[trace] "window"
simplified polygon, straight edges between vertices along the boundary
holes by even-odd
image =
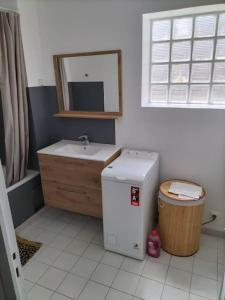
[[[217,5],[205,6],[143,15],[143,45],[142,68],[142,106],[147,107],[151,106],[164,107],[212,108],[225,108],[225,4]]]

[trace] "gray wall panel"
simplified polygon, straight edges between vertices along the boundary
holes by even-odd
[[[92,142],[111,144],[115,144],[115,120],[109,120],[85,119],[61,118],[57,118],[53,116],[58,111],[58,107],[56,89],[53,85],[46,87],[34,87],[28,88],[30,108],[31,122],[30,120],[31,140],[33,143],[30,153],[30,165],[36,169],[37,167],[37,160],[36,151],[42,148],[62,139],[75,139],[80,135],[84,133],[88,134]]]
[[[70,110],[81,111],[99,111],[104,112],[104,82],[68,82],[68,86],[70,98]]]
[[[34,169],[38,169],[38,163],[36,151],[46,146],[48,146],[51,139],[50,118],[51,113],[49,102],[46,98],[46,91],[45,87],[40,87],[38,88],[29,88],[27,89],[29,109],[30,137],[30,143],[29,164],[29,168]]]

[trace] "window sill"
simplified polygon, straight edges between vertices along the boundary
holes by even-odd
[[[225,103],[224,105],[214,104],[216,105],[204,104],[200,104],[202,105],[196,104],[169,104],[163,103],[161,104],[147,104],[141,105],[141,107],[146,108],[175,108],[192,109],[211,109],[215,110],[216,109],[218,110],[225,109]]]

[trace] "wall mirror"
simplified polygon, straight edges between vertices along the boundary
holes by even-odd
[[[55,55],[53,57],[55,71],[56,83],[59,107],[59,112],[54,116],[63,117],[90,118],[115,119],[122,115],[122,83],[121,50],[111,50],[105,51],[65,54]]]

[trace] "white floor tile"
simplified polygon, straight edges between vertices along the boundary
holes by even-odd
[[[58,257],[56,260],[53,265],[54,266],[65,271],[70,271],[73,267],[80,257],[79,256],[64,252],[62,252]]]
[[[68,237],[69,236],[58,234],[60,235],[57,235],[53,242],[50,245],[50,246],[60,250],[64,250],[72,241],[72,238]]]
[[[33,223],[34,219],[31,219],[35,217],[33,216],[27,220],[23,223],[17,227],[15,229],[16,234],[17,234],[19,235],[21,231],[22,231],[26,228],[30,226],[33,226],[32,221]]]
[[[221,249],[225,250],[225,239],[223,238],[218,238],[218,248]]]
[[[120,268],[123,262],[125,257],[121,255],[116,253],[110,252],[107,251],[102,259],[102,261],[101,262],[108,265],[112,266],[116,268]]]
[[[166,284],[177,288],[182,289],[186,291],[189,291],[191,282],[191,273],[171,267],[169,267],[169,268],[166,280]]]
[[[89,278],[91,278],[90,277],[95,269],[97,265],[97,262],[92,260],[87,259],[82,257],[80,257],[80,258],[77,262],[73,268],[71,272],[82,277]]]
[[[81,292],[87,282],[87,280],[76,275],[70,274],[68,274],[65,279],[62,283],[57,290],[59,293],[64,295],[73,299],[77,299]]]
[[[91,242],[97,234],[97,233],[94,229],[90,228],[85,228],[81,230],[76,237],[76,238],[87,242]]]
[[[50,265],[54,263],[54,262],[60,254],[62,252],[57,249],[45,246],[46,247],[42,247],[38,252],[35,257],[35,260],[45,263]]]
[[[163,285],[160,283],[152,280],[146,279],[148,278],[141,277],[140,281],[139,281],[138,285],[135,295],[136,297],[146,300],[152,299],[150,300],[160,300],[163,288]]]
[[[133,300],[133,297],[130,295],[128,295],[119,291],[113,289],[109,289],[111,290],[109,291],[105,300]]]
[[[82,227],[88,222],[90,217],[89,216],[81,215],[83,214],[78,214],[76,213],[74,218],[72,220],[71,218],[71,223],[79,225],[82,225]]]
[[[218,249],[218,263],[223,264],[225,264],[225,249],[219,248]]]
[[[197,295],[214,300],[218,299],[217,298],[217,281],[210,279],[197,275],[193,274],[192,278],[191,289],[190,293]]]
[[[171,259],[171,255],[166,252],[165,251],[161,249],[160,256],[159,258],[154,258],[150,256],[148,256],[148,259],[152,261],[153,262],[155,262],[163,264],[167,264],[167,265],[169,264]]]
[[[141,275],[145,265],[146,261],[147,260],[142,261],[127,257],[126,257],[122,265],[121,269],[124,270],[128,272],[134,273],[140,275]]]
[[[217,249],[208,247],[206,246],[201,246],[199,250],[195,255],[196,258],[210,262],[214,262],[217,263]]]
[[[106,286],[111,286],[114,279],[118,272],[118,269],[114,268],[114,267],[103,264],[99,264],[96,269],[93,273],[91,277],[91,280],[95,281],[101,284],[108,285]]]
[[[90,281],[82,292],[79,298],[79,300],[104,300],[108,292],[109,288],[106,287],[97,283],[92,282]]]
[[[35,219],[33,223],[32,221],[32,225],[42,228],[46,230],[51,223],[52,221],[52,220],[48,218],[50,217],[42,216],[37,216],[36,221]]]
[[[23,268],[23,272],[24,278],[32,282],[36,283],[39,278],[45,273],[48,268],[48,265],[44,264],[40,262],[35,261],[31,261]]]
[[[219,295],[221,291],[222,287],[222,282],[217,282],[217,295]]]
[[[163,283],[165,280],[168,268],[168,265],[159,263],[156,263],[148,260],[146,263],[143,271],[142,276],[147,277],[150,279],[156,280]]]
[[[69,244],[65,250],[68,252],[69,252],[76,255],[82,255],[87,248],[89,244],[87,242],[75,239],[76,240],[74,240]]]
[[[102,232],[98,232],[97,234],[92,241],[92,243],[103,246],[104,244],[104,240],[103,233]]]
[[[62,214],[63,210],[57,208],[49,207],[45,206],[42,210],[41,213],[42,211],[42,216],[44,216],[48,218],[53,220],[57,217]]]
[[[218,264],[218,281],[221,282],[222,282],[225,270],[224,265],[220,264]]]
[[[126,272],[127,271],[119,271],[114,281],[112,286],[113,288],[129,294],[134,295],[138,282],[140,277],[138,275]]]
[[[96,231],[103,231],[103,220],[98,218],[93,218],[91,217],[87,223],[87,226],[89,226],[95,230]]]
[[[31,290],[34,285],[35,284],[27,280],[23,280],[23,285],[25,293],[26,294]]]
[[[83,225],[87,224],[91,217],[89,216],[77,213],[76,212],[76,216],[74,220],[74,221],[82,223]]]
[[[189,293],[170,286],[165,285],[163,292],[162,298],[160,299],[165,300],[188,300],[189,298]]]
[[[190,295],[189,300],[209,300],[207,298],[203,298],[203,297],[191,294]]]
[[[73,212],[67,211],[63,211],[58,218],[58,220],[62,221],[60,222],[64,222],[68,224],[70,224],[73,220],[77,220],[76,219],[77,214]]]
[[[73,224],[69,224],[65,226],[61,232],[62,235],[65,235],[69,237],[73,238],[78,234],[82,227],[82,225]]]
[[[51,290],[56,290],[60,284],[61,284],[65,277],[67,273],[61,270],[51,267],[50,267],[44,275],[39,279],[38,284]]]
[[[194,259],[194,257],[193,256],[189,257],[180,257],[172,256],[170,264],[170,266],[175,267],[175,268],[190,272],[192,272],[193,265]]]
[[[26,239],[35,240],[43,231],[44,233],[44,229],[34,226],[30,225],[26,227],[21,231],[20,230],[19,236],[21,236],[21,237]]]
[[[207,277],[212,279],[217,280],[217,263],[208,262],[206,261],[200,260],[196,258],[195,257],[194,264],[193,273],[200,275],[204,277]]]
[[[72,216],[66,215],[60,215],[58,218],[59,221],[63,223],[65,223],[66,226],[70,224],[71,224],[71,220],[73,220]],[[63,229],[64,231],[65,226]],[[75,212],[74,215],[76,215]]]
[[[22,224],[17,230],[20,236],[29,239],[41,242],[45,244],[26,265],[23,269],[25,277],[24,288],[29,295],[28,300],[48,300],[51,296],[51,300],[67,300],[76,299],[80,296],[79,300],[153,300],[158,299],[161,292],[161,300],[216,300],[219,286],[224,272],[225,252],[225,239],[206,235],[201,235],[200,250],[193,257],[174,257],[162,250],[160,258],[147,257],[146,261],[142,262],[122,255],[104,250],[103,243],[102,222],[98,219],[80,215],[58,209],[45,208],[31,218],[29,222]],[[192,268],[193,272],[190,297],[187,298]],[[58,286],[58,292],[51,292],[50,289],[55,290]],[[166,284],[162,292],[162,285],[166,280]],[[105,285],[113,285],[110,289]],[[67,276],[65,272],[71,272]],[[56,268],[49,267],[50,264]],[[91,277],[91,281],[87,282]]]
[[[35,285],[28,294],[27,296],[27,300],[49,300],[51,297],[53,293],[53,292],[45,288],[41,287],[37,285]]]
[[[44,231],[38,235],[36,239],[38,239],[36,240],[46,245],[50,245],[54,240],[57,234],[53,232],[46,230]]]
[[[48,225],[48,230],[51,231],[55,233],[59,233],[66,227],[67,223],[60,221],[56,220],[58,221],[55,221],[51,222],[49,226]]]
[[[104,248],[98,245],[92,244],[91,244],[86,250],[83,255],[85,257],[89,259],[91,259],[99,262],[102,258],[104,256],[105,252]]]
[[[72,299],[65,296],[61,295],[57,293],[54,293],[51,299],[52,300],[70,300]]]

